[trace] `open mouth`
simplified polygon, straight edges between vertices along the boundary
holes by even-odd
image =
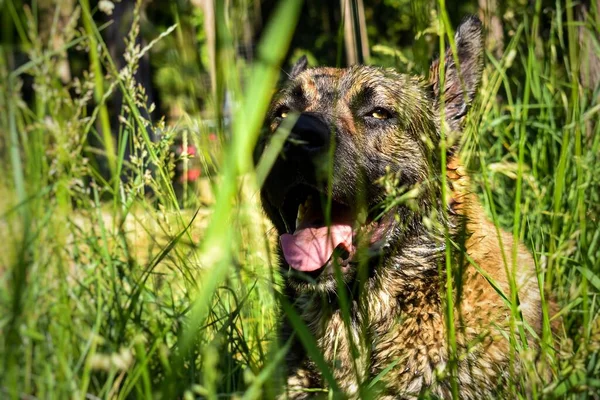
[[[385,235],[394,220],[392,213],[387,213],[381,218],[377,218],[364,207],[352,207],[346,204],[333,200],[329,206],[326,195],[310,187],[303,185],[299,185],[290,190],[286,195],[283,204],[279,210],[287,232],[281,235],[280,240],[281,248],[287,264],[295,270],[313,275],[318,274],[335,262],[343,269],[347,268],[356,261],[359,245],[372,251],[377,250],[385,239]]]

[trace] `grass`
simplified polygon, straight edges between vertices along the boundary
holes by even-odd
[[[254,62],[246,66],[234,53],[235,37],[225,28],[217,30],[218,93],[229,92],[233,105],[231,125],[219,124],[219,146],[207,147],[202,118],[185,115],[176,121],[147,121],[145,91],[134,81],[138,61],[145,49],[134,46],[140,19],[132,25],[126,52],[129,62],[119,72],[102,38],[103,25],[96,25],[87,1],[81,1],[66,29],[58,29],[56,17],[51,28],[64,44],[59,50],[41,36],[37,9],[21,12],[13,1],[0,2],[4,18],[14,24],[20,51],[26,52],[27,62],[14,67],[15,47],[0,46],[0,161],[3,173],[0,182],[0,398],[212,398],[234,396],[246,399],[274,397],[283,387],[282,365],[287,344],[274,341],[279,308],[288,314],[302,342],[322,370],[334,396],[336,384],[305,325],[280,295],[281,282],[272,250],[273,234],[261,211],[257,192],[282,141],[280,137],[254,169],[252,154],[272,92],[298,20],[301,1],[281,1],[262,36]],[[463,158],[471,169],[474,186],[497,228],[510,230],[533,251],[545,300],[545,326],[540,357],[533,355],[522,335],[511,337],[511,352],[526,354],[525,374],[511,372],[510,383],[501,394],[507,398],[583,398],[600,392],[600,303],[600,138],[598,88],[583,86],[581,75],[588,56],[578,42],[581,25],[598,35],[597,12],[594,8],[585,24],[576,20],[572,1],[543,15],[540,0],[530,12],[507,22],[515,26],[501,59],[488,52],[480,98],[471,114]],[[215,165],[216,173],[208,177],[217,198],[213,205],[199,205],[192,190],[187,208],[181,208],[172,184],[173,164],[169,146],[182,128],[202,152],[197,156],[202,166]],[[89,48],[89,71],[64,85],[59,75],[60,54],[82,54],[82,48]],[[118,89],[125,95],[117,130],[122,133],[113,144],[105,100]],[[562,318],[557,336],[551,336],[548,298],[557,300]],[[442,1],[431,28],[440,34],[452,29]],[[235,15],[216,2],[216,26],[229,27]],[[520,326],[516,295],[506,294],[516,326]],[[32,79],[36,92],[26,102],[22,88],[25,79]],[[448,258],[447,290],[452,294],[452,260]],[[514,277],[515,248],[505,265]],[[100,173],[101,160],[108,159],[110,174]],[[442,36],[440,50],[452,41],[452,35]],[[380,377],[361,388],[364,397]],[[448,296],[448,321],[452,321],[452,296]],[[89,145],[90,137],[102,144],[102,150]],[[125,158],[125,145],[131,146],[133,158]],[[149,131],[160,133],[158,142],[151,141]],[[166,40],[176,26],[156,38]],[[599,51],[597,40],[586,51]],[[542,18],[548,25],[542,33]]]

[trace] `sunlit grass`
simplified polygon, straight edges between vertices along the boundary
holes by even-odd
[[[287,314],[300,340],[321,370],[333,397],[338,386],[304,323],[280,292],[281,282],[273,249],[273,233],[260,208],[258,191],[293,121],[291,117],[275,136],[255,168],[252,153],[298,19],[301,1],[281,1],[261,39],[255,60],[247,66],[235,55],[232,33],[220,29],[217,45],[219,91],[232,97],[231,125],[219,124],[216,133],[220,146],[207,147],[204,119],[186,115],[171,123],[144,119],[145,93],[134,81],[136,61],[145,49],[132,46],[138,26],[131,26],[128,66],[119,71],[111,57],[86,0],[72,17],[84,29],[60,31],[66,47],[58,52],[36,35],[33,13],[20,13],[10,0],[2,12],[12,16],[28,61],[13,70],[7,60],[13,48],[0,48],[0,203],[0,397],[35,398],[217,397],[272,398],[283,390],[284,357],[288,344],[276,341],[276,324],[281,311]],[[541,1],[518,22],[500,60],[488,52],[483,84],[470,120],[462,158],[472,171],[473,184],[494,224],[518,237],[533,251],[544,300],[544,327],[540,355],[525,355],[525,374],[511,370],[510,384],[502,395],[511,398],[579,397],[600,391],[600,326],[598,296],[600,289],[600,127],[596,122],[599,110],[597,89],[582,87],[578,77],[584,55],[578,52],[578,23],[569,3],[550,17],[549,38],[540,39]],[[170,147],[181,128],[190,134],[185,138],[203,150],[197,155],[204,170],[214,168],[218,172],[207,177],[216,199],[210,207],[197,202],[193,186],[183,209],[172,184],[173,166]],[[89,73],[65,86],[58,76],[57,55],[67,48],[70,52],[89,50]],[[517,329],[511,339],[511,354],[528,352],[515,290],[503,295]],[[105,100],[117,89],[125,94],[118,127],[109,127]],[[447,256],[447,320],[452,329],[454,321],[452,259]],[[443,2],[438,2],[442,32],[440,52],[454,40]],[[222,2],[216,2],[216,22],[223,28],[235,23]],[[553,336],[549,299],[557,300],[561,310],[559,328]],[[30,102],[23,101],[22,81],[31,78],[36,90]],[[512,256],[504,262],[515,286],[515,249],[507,249]],[[361,394],[368,397],[379,377],[362,382]],[[182,33],[174,25],[156,40]],[[449,345],[456,357],[454,330],[449,328]],[[91,148],[88,137],[96,137],[104,148]],[[110,174],[100,173],[101,160],[108,160]],[[348,321],[348,299],[341,299],[342,312]],[[124,158],[125,144],[131,145],[133,158]],[[122,132],[115,143],[108,128]],[[157,143],[151,140],[149,132],[160,134]],[[447,251],[457,245],[447,238]],[[491,280],[491,290],[501,291]],[[587,24],[597,34],[597,25]]]

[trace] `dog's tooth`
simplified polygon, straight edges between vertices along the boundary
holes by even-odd
[[[304,204],[299,204],[298,209],[296,221],[296,230],[304,217],[305,212],[305,208]]]
[[[310,195],[308,196],[307,197],[305,201],[304,204],[305,209],[309,208],[311,206],[312,202],[312,195]]]
[[[306,212],[310,206],[312,202],[312,195],[309,195],[304,202],[299,204],[298,209],[296,221],[296,229],[304,218]]]

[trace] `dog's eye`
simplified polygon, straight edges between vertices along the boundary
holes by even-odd
[[[367,115],[371,117],[380,120],[386,120],[390,118],[391,117],[391,113],[383,108],[377,107]]]
[[[286,107],[281,107],[277,110],[276,115],[277,116],[275,117],[284,119],[285,118],[288,116],[289,109]]]

